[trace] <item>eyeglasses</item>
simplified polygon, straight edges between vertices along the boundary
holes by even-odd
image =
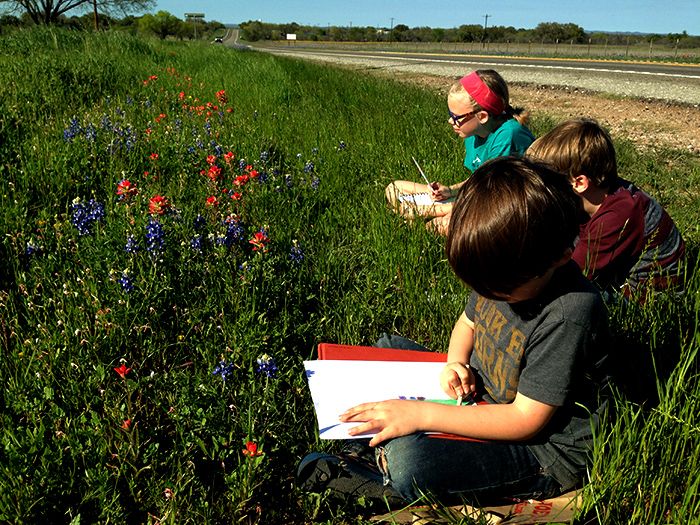
[[[457,115],[453,113],[448,108],[448,112],[450,119],[455,127],[460,127],[473,118],[478,112],[473,110],[461,115]]]

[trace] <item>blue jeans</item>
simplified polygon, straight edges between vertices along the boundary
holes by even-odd
[[[534,455],[525,444],[495,441],[474,441],[421,433],[417,433],[387,441],[378,447],[376,452],[377,464],[384,478],[385,485],[391,485],[405,500],[412,501],[419,499],[424,494],[430,494],[444,504],[459,504],[464,502],[482,506],[514,499],[546,499],[561,494],[561,486],[554,478],[546,474]],[[383,334],[375,346],[422,350],[426,348],[406,338]]]

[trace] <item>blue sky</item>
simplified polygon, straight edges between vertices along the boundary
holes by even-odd
[[[165,10],[181,19],[188,12],[205,13],[205,20],[216,20],[227,24],[255,20],[273,23],[296,22],[303,25],[371,26],[380,27],[402,24],[412,27],[421,26],[450,28],[465,24],[483,24],[488,14],[488,25],[511,26],[518,28],[534,28],[541,22],[575,23],[588,31],[624,31],[667,34],[685,31],[692,35],[700,35],[700,0],[563,0],[546,2],[541,0],[494,0],[479,3],[462,0],[237,0],[230,1],[212,0],[158,0],[154,11]]]

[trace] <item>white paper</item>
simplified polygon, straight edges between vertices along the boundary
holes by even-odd
[[[321,439],[350,439],[359,437],[349,435],[346,431],[360,423],[341,423],[338,416],[346,410],[361,403],[402,398],[428,400],[450,400],[440,387],[439,376],[446,363],[437,362],[362,361],[344,360],[314,360],[304,362],[307,379],[314,404]],[[362,435],[370,438],[373,434]]]
[[[429,193],[418,193],[414,194],[401,194],[398,196],[398,200],[403,203],[407,203],[420,206],[431,206],[436,204]]]

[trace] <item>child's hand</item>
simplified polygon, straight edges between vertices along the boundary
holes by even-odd
[[[385,440],[410,434],[423,429],[426,413],[434,404],[420,401],[406,400],[389,400],[378,402],[364,403],[346,410],[340,417],[341,422],[362,422],[348,431],[352,435],[360,436],[365,433],[376,432],[375,436],[369,442],[369,446],[376,446]]]
[[[430,187],[431,191],[431,196],[434,201],[443,201],[448,199],[452,196],[452,192],[451,187],[445,186],[438,182],[433,182]]]
[[[468,364],[457,362],[449,362],[443,369],[440,376],[440,383],[444,392],[452,398],[456,398],[461,395],[470,395],[476,391],[475,377]]]

